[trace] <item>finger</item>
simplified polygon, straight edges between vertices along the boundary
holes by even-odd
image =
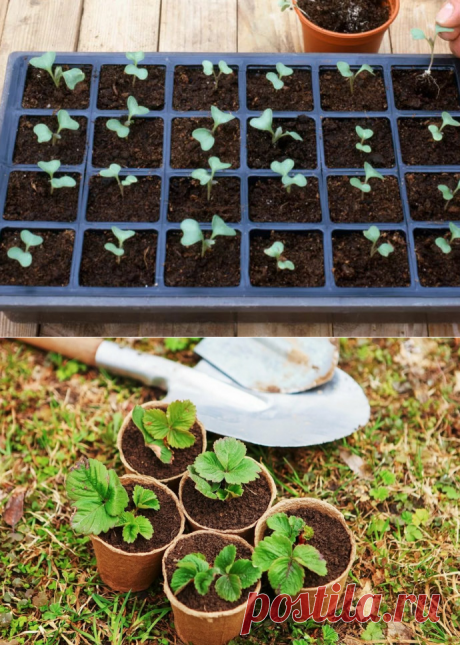
[[[460,57],[460,37],[456,40],[450,43],[450,47],[453,54],[459,57]]]
[[[445,3],[439,12],[436,18],[436,22],[441,26],[451,28],[456,27],[460,25],[460,2],[457,0],[450,0]]]
[[[438,35],[443,39],[447,41],[453,41],[457,39],[460,35],[460,27],[453,30],[455,31],[452,32],[443,32]]]

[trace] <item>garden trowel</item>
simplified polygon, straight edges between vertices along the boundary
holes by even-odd
[[[97,338],[26,338],[25,342],[107,370],[112,373],[136,379],[146,384],[159,387],[167,391],[166,401],[189,399],[195,403],[199,417],[207,430],[220,435],[230,436],[259,445],[278,447],[296,447],[320,444],[347,436],[369,421],[370,406],[361,387],[343,371],[335,367],[337,359],[335,344],[328,341],[332,351],[325,344],[324,351],[329,352],[330,360],[321,363],[317,357],[310,361],[310,371],[315,364],[314,373],[329,381],[304,392],[285,394],[280,379],[277,374],[278,391],[260,391],[243,387],[239,382],[252,383],[255,374],[262,385],[273,385],[274,381],[260,380],[260,376],[272,373],[270,367],[253,351],[246,355],[238,350],[239,345],[247,350],[246,338],[207,339],[196,347],[198,352],[208,356],[212,345],[213,361],[219,369],[203,358],[194,369],[158,356],[139,351]],[[306,346],[299,341],[322,344],[325,339],[297,339],[296,349],[304,355],[295,354],[293,364],[304,361],[302,383],[314,383],[313,377],[306,378]],[[239,365],[233,362],[230,368],[231,378],[222,371],[226,364],[218,354],[220,346],[240,357]],[[271,347],[286,359],[283,343]],[[254,361],[259,361],[258,367],[254,367]],[[293,365],[284,368],[294,370]],[[262,339],[271,342],[277,339]],[[312,348],[310,356],[315,355]]]

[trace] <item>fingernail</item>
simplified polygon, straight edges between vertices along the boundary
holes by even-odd
[[[454,11],[454,7],[452,3],[448,1],[442,8],[438,14],[436,20],[437,23],[441,24],[441,25],[447,21],[451,18]]]

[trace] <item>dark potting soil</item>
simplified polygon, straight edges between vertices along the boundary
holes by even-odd
[[[161,180],[158,176],[137,177],[138,182],[125,188],[122,196],[116,179],[92,176],[89,183],[89,190],[86,220],[91,221],[126,222],[157,222],[160,214]]]
[[[134,168],[158,168],[162,166],[163,150],[163,135],[164,123],[162,118],[135,118],[132,123],[129,135],[125,138],[119,138],[116,132],[108,130],[106,126],[108,119],[104,118],[97,118],[95,124],[92,166],[104,168],[113,163],[118,163],[121,167]],[[121,122],[125,121],[123,116]]]
[[[438,230],[434,232],[429,230],[417,230],[415,233],[415,244],[418,268],[418,272],[420,284],[425,287],[456,287],[460,286],[460,245],[457,239],[451,244],[452,250],[450,254],[444,254],[435,242],[437,238],[443,237],[450,242],[451,236],[450,232],[446,230]]]
[[[180,540],[168,556],[166,560],[166,573],[169,585],[177,566],[177,562],[190,553],[200,553],[206,556],[208,563],[212,566],[216,557],[223,548],[229,544],[234,543],[237,548],[236,559],[252,559],[252,550],[238,542],[233,542],[231,538],[209,532],[205,534],[198,534],[194,533],[188,536],[186,540]],[[257,583],[243,591],[240,599],[234,602],[229,602],[220,598],[215,590],[215,584],[211,585],[209,592],[203,596],[199,595],[192,581],[177,596],[178,600],[189,608],[199,611],[212,612],[230,610],[246,602],[249,593],[257,588]]]
[[[175,70],[174,81],[173,109],[179,111],[209,111],[212,104],[222,110],[229,111],[237,110],[239,106],[238,85],[238,68],[232,65],[233,74],[222,74],[218,81],[218,85],[216,89],[214,76],[205,76],[202,67],[193,67],[177,66]],[[216,64],[213,69],[218,72]]]
[[[408,261],[406,240],[400,232],[382,231],[379,241],[379,245],[388,242],[392,244],[395,250],[386,259],[377,252],[371,259],[370,252],[372,245],[370,241],[365,238],[362,232],[342,233],[333,234],[334,270],[335,283],[340,287],[403,287],[410,286],[410,275]]]
[[[460,140],[460,127],[446,126],[443,132],[444,136],[442,141],[436,142],[428,128],[429,124],[441,127],[442,123],[441,117],[429,117],[412,119],[407,118],[398,120],[398,125],[403,161],[408,165],[457,165],[459,160]]]
[[[221,530],[236,530],[245,528],[255,523],[266,511],[270,505],[271,493],[269,482],[262,471],[258,479],[244,485],[244,491],[242,496],[224,501],[211,499],[203,495],[197,490],[193,481],[189,477],[185,482],[182,495],[182,502],[189,516],[198,523],[207,528]]]
[[[135,235],[124,243],[124,255],[119,258],[103,247],[107,243],[111,243],[118,247],[118,241],[110,230],[91,230],[85,232],[80,270],[80,282],[81,286],[102,287],[140,287],[153,286],[155,282],[155,273],[157,238],[157,233],[148,231],[136,231]]]
[[[122,442],[122,448],[124,456],[129,465],[137,472],[143,475],[154,477],[159,480],[167,479],[182,474],[202,451],[203,447],[202,433],[199,425],[196,422],[190,430],[196,438],[195,442],[190,448],[174,450],[174,458],[172,464],[164,464],[158,459],[154,453],[145,443],[144,438],[141,432],[131,420],[123,435]]]
[[[28,67],[23,97],[22,106],[29,109],[85,109],[89,106],[92,66],[88,65],[76,66],[78,65],[62,65],[63,72],[76,68],[81,69],[85,74],[85,79],[76,85],[74,90],[69,90],[63,78],[57,89],[50,75],[47,71],[35,68],[30,65]]]
[[[15,164],[35,164],[39,161],[47,161],[58,159],[62,165],[80,165],[83,161],[86,149],[87,118],[81,117],[73,117],[80,125],[79,129],[74,131],[66,129],[61,131],[61,139],[54,146],[51,141],[46,143],[39,143],[33,129],[38,124],[45,124],[55,133],[59,127],[56,116],[22,116],[19,121],[13,158]]]
[[[123,527],[116,527],[99,535],[100,539],[112,546],[128,553],[143,553],[160,549],[168,545],[178,534],[180,530],[181,521],[178,509],[174,498],[160,487],[155,485],[139,484],[144,488],[153,491],[157,496],[160,506],[159,510],[145,509],[137,512],[138,515],[142,515],[150,520],[154,530],[152,537],[148,540],[139,535],[133,543],[129,544],[123,540]],[[132,500],[132,496],[136,483],[124,485],[129,497],[129,504],[125,511],[135,511],[135,506]]]
[[[182,232],[170,232],[167,239],[165,274],[165,285],[173,287],[225,287],[238,286],[240,282],[240,247],[241,241],[239,232],[236,237],[218,237],[214,246],[205,253],[204,257],[201,256],[201,243],[186,248],[180,243]],[[207,231],[204,236],[209,237],[211,232]]]
[[[304,115],[298,117],[293,119],[285,118],[273,118],[273,128],[274,132],[280,125],[285,131],[293,131],[302,137],[303,141],[297,141],[289,136],[281,138],[274,146],[270,133],[253,128],[248,121],[247,150],[249,168],[267,169],[274,160],[281,162],[289,158],[295,161],[295,169],[312,169],[317,167],[316,128],[314,120]]]
[[[51,195],[50,178],[45,172],[21,172],[17,171],[10,173],[6,203],[3,215],[5,220],[42,221],[55,221],[70,222],[75,220],[77,216],[79,193],[80,175],[75,173],[68,173],[78,184],[73,188],[55,189]],[[56,178],[62,177],[63,173],[55,173]]]
[[[396,107],[400,110],[458,110],[460,106],[460,98],[454,70],[439,70],[433,69],[431,75],[424,75],[424,69],[392,69],[393,87]]]
[[[0,284],[15,286],[66,286],[69,281],[74,239],[74,232],[70,230],[52,231],[33,230],[34,234],[40,235],[43,239],[43,244],[29,249],[33,259],[31,266],[23,269],[18,262],[7,257],[7,250],[15,246],[24,250],[24,244],[20,237],[20,229],[4,229],[1,234],[0,241]]]
[[[252,286],[263,287],[321,287],[325,284],[324,271],[323,242],[321,233],[317,232],[301,233],[289,233],[277,231],[271,231],[270,237],[256,232],[252,237],[250,247],[250,278]],[[284,244],[284,258],[293,262],[296,270],[278,270],[276,259],[268,256],[264,253],[264,249],[268,249],[277,240]]]
[[[160,110],[164,108],[165,94],[165,68],[160,66],[144,65],[140,63],[139,67],[148,69],[148,77],[144,80],[140,80],[134,76],[123,73],[126,65],[102,65],[100,75],[97,108],[103,110],[126,110],[128,97],[133,95],[140,105],[146,107],[150,110]]]
[[[210,201],[207,197],[207,186],[201,186],[199,181],[186,177],[171,177],[170,182],[168,212],[168,220],[174,222],[181,222],[185,219],[190,218],[200,222],[211,222],[214,215],[219,215],[225,222],[239,222],[241,218],[240,185],[240,178],[232,177],[219,177],[215,179],[216,183],[212,188]]]
[[[313,100],[311,74],[310,70],[294,68],[294,73],[290,76],[283,77],[284,86],[281,90],[276,90],[271,82],[265,77],[268,72],[277,73],[275,67],[267,67],[262,69],[249,69],[247,73],[247,103],[248,109],[256,111],[263,110],[270,108],[275,111],[313,111]]]
[[[172,121],[171,150],[171,167],[176,168],[190,169],[203,168],[208,168],[208,160],[210,156],[216,156],[224,163],[231,163],[233,169],[240,166],[240,127],[239,120],[235,119],[225,124],[219,126],[214,134],[215,140],[213,148],[207,152],[202,150],[199,142],[192,137],[193,130],[200,128],[212,129],[214,121],[210,118],[177,118]]]
[[[334,119],[328,118],[323,121],[324,146],[327,166],[331,168],[362,168],[366,160],[374,167],[381,167],[390,168],[395,166],[395,159],[390,122],[385,118],[351,119]],[[365,145],[370,145],[372,152],[367,154],[356,149],[356,144],[361,141],[355,130],[356,126],[373,130],[374,134],[372,138],[365,141]]]
[[[252,221],[259,222],[290,222],[305,223],[320,222],[322,218],[318,181],[316,177],[307,177],[307,187],[301,188],[293,185],[289,194],[279,178],[259,178],[249,182],[249,216]]]
[[[398,179],[391,176],[386,176],[384,181],[377,179],[371,179],[370,184],[373,190],[369,193],[364,193],[350,185],[350,177],[343,176],[341,177],[328,177],[328,184],[329,205],[331,220],[335,222],[346,223],[367,222],[371,223],[386,222],[399,222],[403,220],[403,214]],[[360,178],[362,182],[365,178]]]
[[[320,72],[321,103],[324,110],[341,111],[386,111],[388,106],[382,71],[378,69],[374,69],[375,76],[366,71],[362,72],[355,80],[352,94],[349,80],[344,78],[337,69],[327,69]],[[354,72],[358,69],[353,67]]]
[[[460,179],[460,174],[436,173],[413,173],[405,176],[410,208],[411,218],[416,221],[455,221],[460,220],[460,193],[457,194],[452,201],[446,201],[438,188],[439,185],[447,185],[453,192],[458,186]]]
[[[386,23],[390,16],[390,6],[387,0],[324,0],[320,2],[313,0],[298,0],[298,5],[307,15],[310,21],[322,28],[333,32],[349,34],[363,33],[376,29]]]

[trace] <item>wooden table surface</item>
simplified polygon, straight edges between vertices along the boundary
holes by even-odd
[[[293,12],[280,13],[276,0],[0,0],[0,86],[3,80],[8,54],[13,51],[40,50],[73,51],[123,51],[272,52],[302,51],[299,22]],[[263,336],[459,336],[459,325],[393,324],[301,324],[239,323],[236,314],[233,323],[161,324],[122,325],[106,324],[95,325],[27,324],[13,324],[0,313],[0,337],[11,336],[63,335],[68,336]],[[443,0],[401,0],[401,12],[385,40],[382,51],[386,53],[426,52],[426,43],[412,41],[410,27],[430,28]],[[438,43],[437,52],[448,52],[446,43]]]

